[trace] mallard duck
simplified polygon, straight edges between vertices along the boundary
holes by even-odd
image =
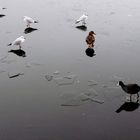
[[[86,42],[88,46],[89,48],[90,46],[90,48],[94,46],[95,39],[94,35],[97,35],[93,32],[95,31],[90,31],[87,37],[86,38]]]
[[[130,93],[130,101],[132,101],[131,97],[132,98],[131,96],[134,94],[137,94],[137,99],[139,96],[138,92],[140,91],[140,86],[136,84],[129,84],[125,85],[122,81],[119,81],[118,85],[120,85],[124,92],[128,93],[129,95]]]
[[[30,27],[30,24],[33,23],[38,23],[38,21],[31,18],[31,17],[26,16],[25,15],[23,20],[27,23],[27,27]]]
[[[21,36],[19,37],[11,43],[8,44],[8,46],[15,45],[19,46],[19,49],[21,49],[21,42],[22,44],[25,40],[25,37],[23,36]]]

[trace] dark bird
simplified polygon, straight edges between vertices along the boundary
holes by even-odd
[[[86,36],[86,40],[85,40],[89,48],[93,47],[94,45],[95,40],[95,36],[93,35],[97,35],[93,32],[95,31],[90,31],[87,37]]]
[[[124,92],[125,92],[129,94],[130,94],[130,101],[133,100],[131,98],[133,97],[131,97],[133,94],[137,94],[137,99],[139,96],[138,92],[140,91],[140,86],[136,84],[129,84],[125,85],[122,81],[119,81],[118,85],[120,85]]]

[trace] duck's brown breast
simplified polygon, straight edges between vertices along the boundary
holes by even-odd
[[[86,38],[86,40],[87,44],[91,44],[95,41],[95,37],[92,35],[88,35]]]

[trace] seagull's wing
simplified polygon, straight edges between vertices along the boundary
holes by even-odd
[[[17,45],[21,44],[22,41],[20,37],[16,39],[16,40],[12,42],[12,45]]]
[[[24,16],[24,21],[26,21],[28,23],[33,23],[35,21],[30,17]]]
[[[78,23],[83,20],[84,16],[83,14],[79,19],[76,20],[76,23]]]

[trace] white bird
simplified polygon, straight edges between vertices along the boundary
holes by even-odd
[[[9,46],[14,45],[19,46],[19,49],[21,49],[21,42],[22,44],[25,40],[25,37],[23,36],[21,36],[19,37],[11,43],[7,45]]]
[[[88,15],[84,14],[78,19],[77,19],[75,23],[78,24],[76,23],[82,22],[82,25],[85,25],[86,23],[87,18],[88,20]]]
[[[27,27],[30,27],[30,24],[33,23],[38,23],[38,21],[31,18],[31,17],[26,16],[25,15],[23,20],[27,23]]]

